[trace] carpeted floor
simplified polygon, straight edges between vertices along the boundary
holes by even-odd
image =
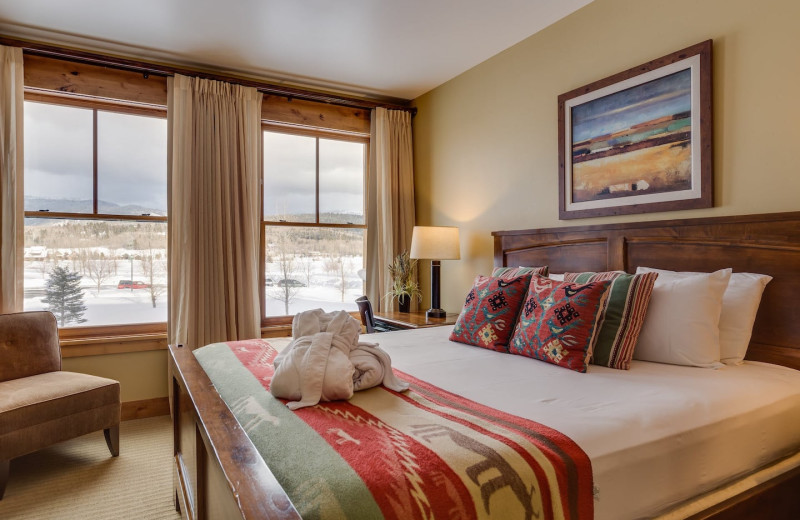
[[[164,519],[175,520],[180,518],[173,506],[172,475],[172,434],[170,417],[164,416],[121,423],[119,458],[111,458],[101,431],[68,441],[29,455],[12,460],[8,484],[4,498],[0,503],[0,519],[60,520],[65,519],[97,520],[116,519],[156,520]]]

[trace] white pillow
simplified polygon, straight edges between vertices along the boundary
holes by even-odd
[[[719,323],[722,307],[722,300],[731,275],[732,269],[723,269],[713,273],[681,274],[677,276],[668,272],[660,272],[655,282],[648,309],[634,353],[634,359],[681,365],[716,368],[721,366],[720,359]],[[638,268],[637,275],[648,271],[644,268]]]
[[[548,277],[549,278],[556,281],[564,281],[564,273],[550,273],[549,272]]]
[[[772,280],[771,276],[752,273],[733,273],[723,297],[722,308],[719,324],[720,334],[720,361],[726,364],[741,364],[746,354],[752,334],[752,330],[765,286]],[[648,268],[638,268],[645,272],[659,272],[659,279],[662,275],[673,276],[681,276],[692,275],[701,273],[684,272],[680,273]]]

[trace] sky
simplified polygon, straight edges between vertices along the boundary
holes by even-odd
[[[290,221],[301,221],[291,216],[306,213],[315,214],[316,145],[314,137],[299,136],[274,132],[264,132],[264,216],[283,215]],[[365,145],[361,143],[324,139],[320,139],[320,213],[348,213],[358,217],[353,223],[364,223],[364,163]]]
[[[92,111],[88,109],[31,102],[25,102],[24,111],[25,196],[33,197],[92,201]],[[167,128],[165,119],[98,111],[98,199],[121,205],[133,204],[166,212]]]
[[[25,197],[92,201],[92,110],[25,101],[24,113],[25,151]],[[98,111],[98,200],[121,205],[134,205],[161,211],[166,215],[167,201],[167,127],[165,119]],[[316,138],[264,131],[264,201],[265,215],[315,213]],[[365,144],[327,139],[320,139],[320,212],[354,214],[354,223],[364,223],[364,168]],[[38,207],[25,207],[29,210],[47,209]],[[86,211],[91,211],[91,203],[87,201]],[[301,219],[288,217],[291,222]]]
[[[612,133],[629,128],[634,125],[657,118],[691,110],[691,70],[687,69],[643,84],[572,107],[573,143]]]

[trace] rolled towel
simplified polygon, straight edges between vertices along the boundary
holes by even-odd
[[[389,389],[400,392],[408,389],[408,383],[396,377],[392,370],[390,356],[375,343],[359,342],[358,347],[350,352],[350,360],[355,368],[353,375],[353,387],[354,391],[364,390],[382,384]]]

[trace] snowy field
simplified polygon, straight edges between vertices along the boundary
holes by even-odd
[[[86,322],[80,324],[72,323],[66,326],[93,326],[165,322],[167,318],[167,290],[162,291],[153,307],[149,289],[117,289],[120,280],[148,281],[138,261],[118,260],[115,275],[103,282],[98,293],[96,285],[88,276],[82,276],[81,285],[83,290]],[[297,265],[303,268],[304,273],[294,272],[288,277],[308,286],[290,288],[289,315],[308,309],[321,308],[326,311],[340,310],[355,311],[357,307],[354,300],[364,294],[362,260],[361,256],[348,258],[348,271],[345,277],[344,298],[341,289],[341,277],[325,270],[323,259],[316,260],[303,264],[298,260]],[[48,306],[42,302],[47,275],[40,261],[25,261],[25,285],[24,310],[44,310]],[[286,315],[283,287],[266,286],[266,313],[269,317]],[[267,264],[266,277],[275,280],[282,279],[275,264]],[[155,284],[166,286],[166,273],[161,271],[155,278]],[[65,261],[60,264],[73,270],[71,262]]]

